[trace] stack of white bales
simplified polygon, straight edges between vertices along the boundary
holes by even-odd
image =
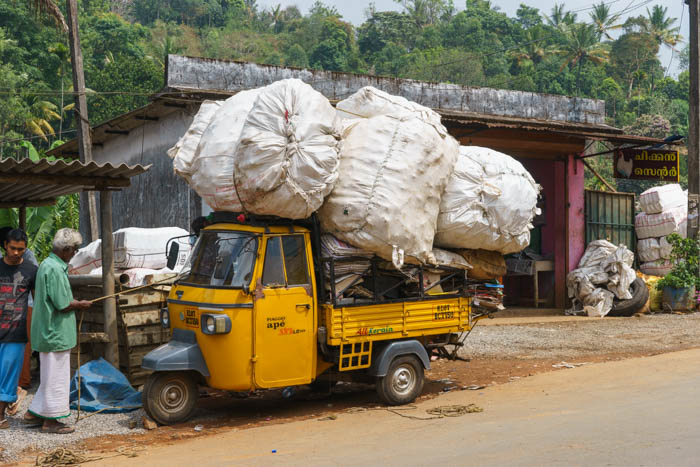
[[[278,81],[260,89],[240,92],[222,103],[204,104],[187,133],[167,154],[173,159],[176,172],[184,177],[209,206],[216,210],[272,215],[293,219],[307,218],[321,206],[324,198],[331,190],[338,176],[339,120],[334,109],[325,97],[297,78]]]
[[[644,274],[663,276],[669,273],[673,266],[670,261],[671,247],[666,238],[670,233],[678,233],[685,238],[687,223],[687,195],[678,184],[669,184],[649,189],[640,195],[640,205],[643,211],[635,217],[635,228],[638,239],[637,252],[640,262],[640,269]]]
[[[448,133],[436,111],[368,86],[337,104],[337,113],[324,97],[299,80],[284,80],[259,89],[241,92],[224,102],[204,104],[187,133],[169,153],[176,169],[214,210],[273,215],[295,219],[305,218],[317,210],[323,230],[350,244],[391,261],[398,267],[405,261],[437,264],[458,262],[455,254],[433,248],[433,244],[450,249],[482,248],[504,254],[521,250],[528,244],[532,218],[538,211],[535,205],[540,188],[521,164],[508,156],[484,148],[462,147]]]

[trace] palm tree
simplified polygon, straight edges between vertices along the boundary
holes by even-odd
[[[655,5],[651,12],[647,9],[647,13],[648,17],[642,25],[642,30],[653,37],[659,45],[664,45],[675,50],[675,46],[681,39],[679,32],[680,27],[671,27],[676,22],[676,18],[670,18],[666,16],[668,8]]]
[[[47,135],[54,135],[55,133],[53,128],[50,123],[51,120],[60,120],[61,116],[57,111],[59,110],[56,105],[48,101],[36,99],[31,106],[31,112],[30,116],[25,122],[25,126],[28,132],[43,139],[43,140],[48,142]]]
[[[580,77],[583,64],[586,61],[598,64],[607,62],[609,54],[606,45],[599,43],[596,26],[592,24],[575,23],[563,28],[564,35],[559,54],[563,56],[565,61],[560,70],[561,71],[567,66],[577,66],[577,96],[580,89]]]
[[[52,0],[27,0],[27,3],[41,15],[44,15],[53,20],[57,28],[61,29],[64,33],[68,33],[68,28],[63,15],[56,3]]]
[[[574,24],[576,20],[576,14],[565,10],[565,5],[555,3],[552,8],[550,16],[544,15],[545,19],[549,25],[559,29]]]
[[[612,38],[608,32],[608,30],[622,28],[622,23],[614,24],[619,20],[619,15],[610,15],[610,6],[602,1],[599,5],[594,5],[594,9],[590,14],[591,19],[597,30],[599,41],[604,35],[608,40],[612,40]]]
[[[516,61],[519,66],[525,62],[530,62],[537,66],[546,57],[557,53],[558,49],[553,44],[546,44],[547,36],[541,27],[526,29],[525,34],[524,42],[520,48],[512,52],[511,55]]]

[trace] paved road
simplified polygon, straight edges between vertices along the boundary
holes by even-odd
[[[144,466],[275,465],[390,465],[569,466],[573,465],[616,466],[699,466],[700,460],[700,349],[649,357],[591,365],[538,375],[484,390],[451,392],[421,404],[417,409],[403,413],[426,416],[425,409],[440,405],[477,403],[485,411],[456,418],[422,421],[404,418],[384,410],[338,414],[338,419],[325,421],[312,420],[268,426],[176,442],[168,446],[153,447],[136,459],[114,458],[104,461],[104,465]]]

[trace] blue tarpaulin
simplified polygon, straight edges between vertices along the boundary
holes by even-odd
[[[142,407],[142,400],[141,393],[135,390],[129,383],[126,377],[112,365],[102,358],[88,362],[80,367],[81,384],[80,397],[80,404],[81,410],[91,412],[102,411],[106,413],[116,413],[132,411]],[[71,409],[78,409],[78,374],[77,370],[71,381],[70,390]]]

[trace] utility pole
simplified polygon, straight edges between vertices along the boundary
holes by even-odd
[[[83,65],[83,60],[79,37],[77,0],[67,0],[67,13],[70,47],[75,105],[74,113],[77,118],[77,133],[79,148],[79,154],[81,162],[89,162],[93,160],[92,153],[92,147],[91,130],[88,118]],[[91,242],[99,239],[99,233],[97,221],[97,210],[96,195],[94,191],[87,192]]]
[[[697,238],[700,218],[698,218],[699,212],[698,207],[700,191],[700,52],[698,44],[699,34],[699,6],[700,0],[684,0],[689,6],[690,25],[689,30],[690,34],[689,41],[690,48],[689,53],[689,77],[690,81],[689,90],[689,124],[688,147],[688,215],[687,234],[689,238]]]

